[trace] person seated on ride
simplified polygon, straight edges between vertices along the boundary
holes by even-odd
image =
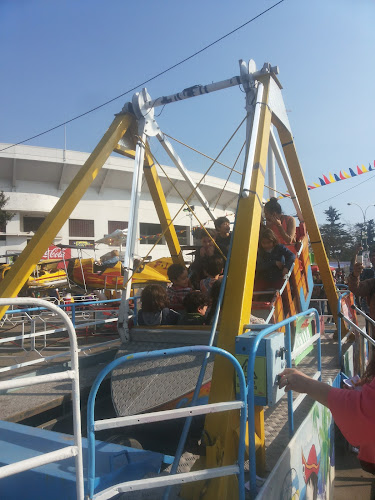
[[[201,280],[207,276],[204,271],[205,261],[207,257],[211,257],[215,255],[221,255],[219,249],[215,246],[216,230],[211,228],[201,228],[200,238],[201,242],[201,246],[196,249],[194,256],[193,261],[189,269],[189,277],[195,289],[199,289]]]
[[[114,267],[119,261],[119,251],[117,250],[113,250],[110,252],[110,256],[103,261],[101,259],[101,266],[106,268],[110,267]]]
[[[215,228],[217,232],[216,242],[220,249],[223,253],[226,258],[229,248],[231,236],[230,229],[230,222],[228,218],[224,216],[215,219]]]
[[[291,268],[295,260],[295,255],[287,248],[283,245],[279,244],[277,238],[271,229],[265,229],[260,232],[258,253],[255,278],[256,280],[254,288],[257,290],[264,290],[268,288],[274,288],[278,289],[282,286],[284,278]]]
[[[296,222],[293,216],[283,215],[281,207],[276,198],[272,197],[264,206],[264,212],[266,220],[266,227],[273,231],[279,243],[286,246],[294,253],[298,253],[295,248],[296,238]]]
[[[170,305],[173,309],[177,311],[181,311],[184,309],[183,304],[183,300],[186,295],[190,293],[192,289],[189,282],[188,273],[187,269],[183,265],[179,264],[173,264],[167,268],[167,274],[169,279],[173,284],[167,288],[167,294],[169,301]]]
[[[39,276],[41,276],[45,275],[49,273],[48,271],[47,264],[41,264],[40,267],[39,274],[38,272]]]
[[[141,294],[141,304],[142,306],[137,315],[138,325],[145,326],[168,325],[176,325],[180,314],[168,307],[169,303],[168,297],[165,289],[161,285],[151,284],[144,288]]]
[[[216,281],[221,280],[224,269],[224,261],[222,257],[216,255],[209,257],[208,256],[205,262],[204,268],[203,268],[207,275],[208,276],[200,281],[200,290],[207,295],[209,294],[213,285]]]
[[[208,299],[206,295],[199,291],[195,290],[186,295],[183,301],[183,305],[185,309],[185,311],[180,317],[178,321],[178,325],[201,325],[205,324],[206,320],[205,315],[207,311],[208,305]]]

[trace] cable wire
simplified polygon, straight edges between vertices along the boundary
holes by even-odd
[[[70,123],[91,113],[111,103],[135,90],[140,87],[154,80],[188,61],[236,32],[240,30],[285,1],[286,0],[279,0],[278,2],[271,6],[241,25],[207,45],[194,53],[155,75],[131,88],[119,95],[93,108],[70,119],[24,140],[8,146],[0,150],[0,152],[29,141],[39,137]]]
[[[352,187],[345,190],[323,201],[314,204],[314,207],[327,202],[328,201],[342,195],[343,194],[353,189],[354,189],[365,182],[367,182],[370,180],[371,180],[375,179],[375,175],[369,178],[368,177],[363,181]]]

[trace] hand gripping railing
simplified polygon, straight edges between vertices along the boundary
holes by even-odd
[[[238,361],[229,353],[219,348],[208,346],[191,346],[162,350],[130,354],[119,358],[107,365],[96,378],[89,395],[87,414],[88,458],[88,489],[89,499],[102,500],[111,498],[120,493],[169,486],[237,474],[239,482],[239,499],[244,500],[245,496],[244,485],[244,464],[246,417],[246,384],[244,374]],[[95,494],[94,490],[96,482],[95,473],[95,431],[113,428],[125,427],[135,425],[195,416],[232,410],[240,410],[240,430],[238,456],[238,463],[230,466],[224,466],[191,472],[138,480],[128,481],[108,488]],[[100,385],[103,380],[112,370],[125,363],[171,356],[176,356],[189,353],[194,354],[199,352],[205,352],[224,356],[232,363],[239,377],[240,389],[240,400],[195,406],[171,410],[154,412],[115,418],[98,421],[94,421],[94,403]]]
[[[77,342],[74,327],[68,316],[57,306],[41,299],[29,298],[7,298],[5,299],[0,299],[0,306],[15,305],[33,305],[39,307],[43,307],[58,315],[65,325],[70,339],[71,361],[71,370],[67,370],[52,374],[27,377],[0,382],[0,390],[34,385],[48,382],[68,380],[72,382],[73,423],[74,435],[74,446],[65,447],[55,451],[41,455],[15,463],[4,466],[0,468],[0,479],[21,472],[40,466],[66,459],[74,456],[76,469],[76,490],[77,500],[84,500],[84,485],[83,476],[82,453],[79,378],[79,368]]]
[[[321,348],[319,315],[316,309],[310,309],[286,319],[281,322],[264,329],[258,334],[252,344],[249,356],[247,375],[248,399],[248,425],[249,447],[250,497],[255,498],[257,493],[256,486],[256,457],[255,434],[255,429],[254,378],[255,358],[261,340],[267,335],[280,329],[285,326],[286,332],[285,344],[286,346],[286,359],[288,368],[292,367],[292,361],[298,356],[307,348],[315,342],[318,341],[318,370],[312,378],[321,380]],[[310,338],[310,340],[292,352],[291,343],[291,329],[290,324],[300,317],[315,314],[317,333]],[[288,408],[289,430],[291,437],[294,432],[293,412],[300,404],[307,394],[300,394],[293,403],[293,394],[291,390],[288,393]]]

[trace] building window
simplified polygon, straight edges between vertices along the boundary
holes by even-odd
[[[188,232],[190,229],[190,228],[186,226],[174,225],[175,228],[178,240],[181,246],[182,245],[187,245],[188,243]]]
[[[94,220],[73,219],[69,219],[69,237],[94,237]]]
[[[128,228],[128,222],[124,221],[108,221],[108,234],[110,234],[116,230],[119,229],[119,230],[123,230]]]
[[[0,232],[2,233],[6,233],[6,224],[5,222],[2,224],[0,224]],[[0,241],[6,241],[6,235],[0,235]]]
[[[44,221],[46,217],[28,216],[23,216],[23,232],[36,232]]]
[[[140,223],[140,244],[155,244],[159,238],[162,231],[160,224],[144,223]],[[161,238],[158,244],[164,244],[164,238]]]

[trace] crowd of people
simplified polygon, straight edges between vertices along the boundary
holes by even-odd
[[[216,221],[215,229],[202,229],[201,244],[194,253],[194,259],[189,268],[175,263],[168,268],[168,275],[171,285],[166,289],[159,285],[149,285],[144,288],[141,298],[142,306],[138,313],[138,325],[202,325],[211,323],[217,305],[225,262],[230,243],[230,227],[228,218],[222,217]],[[280,375],[279,386],[289,390],[306,393],[330,409],[337,424],[348,441],[360,448],[359,457],[363,468],[375,474],[375,436],[370,432],[375,401],[375,358],[373,358],[355,390],[337,389],[308,377],[294,368],[287,368]],[[255,289],[279,288],[295,261],[296,225],[294,218],[282,214],[280,206],[274,198],[265,205],[265,224],[261,224],[255,280]],[[335,284],[346,284],[354,294],[366,298],[369,305],[369,315],[375,320],[375,271],[371,268],[372,274],[354,259],[351,272],[347,277],[341,268],[333,273]],[[316,307],[323,315],[322,302],[318,300],[326,297],[318,269],[314,274],[314,286],[311,305]],[[375,251],[370,254],[370,259],[375,267]]]
[[[201,228],[200,239],[200,244],[196,249],[193,256],[193,260],[189,268],[179,264],[172,264],[168,269],[168,277],[171,283],[166,289],[160,285],[147,285],[143,290],[141,296],[141,308],[138,312],[137,323],[142,326],[161,325],[207,325],[212,322],[218,300],[225,264],[229,249],[231,239],[230,222],[227,217],[219,217],[215,222],[215,228]],[[281,208],[276,199],[272,198],[265,206],[265,223],[261,225],[259,240],[259,246],[255,279],[255,289],[276,289],[281,287],[295,260],[295,253],[287,247],[294,245],[296,238],[296,224],[294,218],[282,214]]]

